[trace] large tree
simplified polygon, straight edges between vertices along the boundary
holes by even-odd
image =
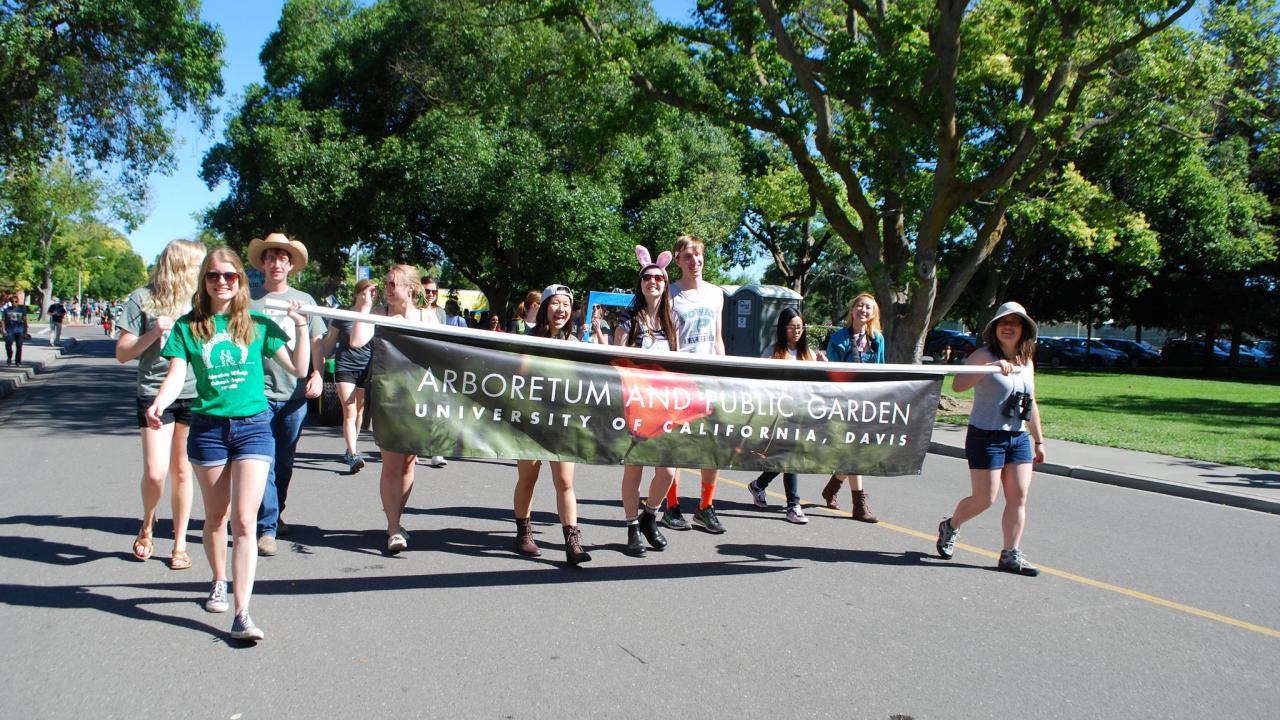
[[[226,180],[233,192],[206,219],[236,245],[259,233],[279,228],[305,241],[322,263],[335,268],[352,247],[364,247],[381,260],[433,265],[445,259],[485,293],[492,307],[502,312],[512,295],[554,281],[595,289],[629,285],[634,275],[633,243],[667,248],[678,234],[688,231],[715,240],[727,237],[737,222],[740,179],[732,137],[704,121],[689,121],[672,110],[647,102],[575,21],[535,22],[520,2],[441,3],[424,0],[390,0],[361,8],[340,0],[290,0],[262,54],[267,84],[251,87],[224,140],[207,154],[203,176],[211,184]],[[651,12],[634,22],[657,24]]]
[[[169,164],[173,139],[168,125],[175,111],[190,111],[207,128],[214,112],[212,101],[221,91],[221,53],[224,43],[220,30],[199,19],[199,0],[6,0],[0,3],[0,169],[22,164],[38,166],[58,152],[76,160],[115,165],[138,195],[148,174]]]
[[[772,136],[788,148],[796,167],[816,197],[828,223],[864,264],[888,323],[890,356],[902,362],[918,358],[927,327],[947,314],[1004,234],[1012,207],[1052,169],[1063,152],[1115,118],[1116,106],[1110,88],[1118,62],[1146,51],[1146,41],[1171,27],[1191,9],[1195,0],[1055,0],[911,0],[867,2],[860,0],[703,0],[692,26],[670,25],[647,38],[621,32],[605,3],[565,2],[560,11],[574,15],[632,68],[632,81],[657,101],[704,116],[718,123]],[[943,266],[943,245],[954,249]]]

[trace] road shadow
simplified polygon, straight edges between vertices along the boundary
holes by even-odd
[[[230,640],[224,630],[193,619],[152,611],[148,607],[202,602],[208,587],[202,583],[150,584],[146,590],[184,593],[184,597],[152,596],[124,599],[113,597],[101,591],[112,587],[123,588],[131,586],[41,586],[0,583],[0,605],[65,610],[93,610],[143,622],[154,622],[188,630],[220,640],[232,647],[245,647],[242,643]],[[229,614],[219,616],[229,620]]]
[[[805,546],[769,545],[745,543],[741,544],[722,544],[717,549],[721,555],[742,557],[758,562],[803,561],[819,563],[849,563],[890,566],[936,566],[977,568],[985,567],[943,560],[919,551],[892,552],[861,549]]]
[[[35,435],[61,434],[66,435],[124,436],[137,434],[136,407],[136,367],[113,363],[108,365],[100,364],[56,363],[39,376],[46,378],[45,382],[25,389],[10,398],[22,403],[22,410],[10,416],[5,425],[6,429],[29,432]],[[114,354],[114,342],[105,339],[81,341],[72,357],[111,358]]]
[[[1280,488],[1280,473],[1259,471],[1251,473],[1242,473],[1234,475],[1211,475],[1207,477],[1224,478],[1220,480],[1206,480],[1208,484],[1238,487],[1269,488]]]

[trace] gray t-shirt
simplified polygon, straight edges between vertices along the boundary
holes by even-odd
[[[974,388],[973,405],[968,424],[983,430],[1019,432],[1024,429],[1024,422],[1018,417],[1016,409],[1011,417],[1005,415],[1006,404],[1014,392],[1025,392],[1034,397],[1034,376],[1030,366],[1024,366],[1022,372],[1006,376],[996,373],[984,377]]]
[[[262,287],[256,287],[251,292],[250,309],[262,313],[272,319],[289,337],[288,350],[291,354],[295,346],[295,322],[287,317],[287,310],[266,307],[265,299],[286,301],[299,300],[304,304],[315,305],[315,300],[307,293],[291,288],[279,293],[269,293]],[[273,401],[282,401],[304,396],[306,381],[302,378],[297,378],[291,374],[272,357],[264,366],[266,398]],[[309,338],[322,337],[326,332],[325,324],[319,316],[310,316],[308,324]]]
[[[701,354],[715,354],[719,327],[720,312],[724,302],[723,291],[715,284],[704,283],[700,291],[683,290],[673,283],[670,289],[673,312],[677,320],[680,351]]]
[[[138,397],[149,398],[158,396],[159,388],[169,369],[169,360],[161,356],[161,351],[167,339],[167,335],[150,344],[137,359],[136,389]],[[130,294],[125,302],[123,312],[117,322],[121,329],[139,337],[150,331],[155,325],[156,319],[145,310],[150,298],[150,291],[145,287],[137,289]],[[196,397],[196,380],[189,364],[184,383],[178,399],[192,399]]]

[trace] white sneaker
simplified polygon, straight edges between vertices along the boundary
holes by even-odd
[[[429,464],[432,467],[440,468],[446,466],[448,463],[446,459],[442,456],[437,455],[432,457]]]
[[[786,510],[786,521],[796,524],[808,524],[808,519],[803,512],[802,508],[798,505],[791,505]]]

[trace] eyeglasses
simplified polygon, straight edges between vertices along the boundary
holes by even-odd
[[[651,281],[654,282],[666,282],[666,276],[659,274],[644,274],[641,276],[641,280],[647,282]]]
[[[239,273],[234,271],[225,272],[211,271],[207,271],[204,275],[206,282],[215,283],[220,279],[227,285],[237,284],[240,279]]]

